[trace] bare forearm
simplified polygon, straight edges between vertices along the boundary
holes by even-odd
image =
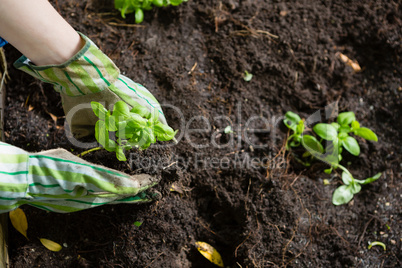
[[[83,44],[79,35],[61,16],[52,6],[47,0],[0,0],[0,35],[37,65],[41,65],[60,64],[65,62],[80,50]]]

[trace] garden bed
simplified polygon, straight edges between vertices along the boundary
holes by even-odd
[[[21,207],[27,213],[29,242],[13,228],[9,230],[10,267],[213,267],[195,248],[195,241],[206,241],[219,251],[227,267],[400,267],[402,255],[401,167],[402,157],[401,65],[402,7],[397,1],[332,1],[326,4],[319,1],[270,2],[266,1],[190,1],[179,6],[147,11],[142,26],[125,26],[135,20],[130,14],[124,22],[113,8],[112,1],[72,1],[60,0],[52,2],[57,10],[79,31],[90,37],[120,68],[124,74],[147,87],[161,103],[177,107],[184,117],[184,122],[175,109],[165,108],[167,121],[183,135],[176,146],[168,147],[152,146],[147,151],[131,151],[131,162],[118,162],[113,153],[98,151],[84,156],[87,160],[132,174],[144,172],[161,177],[161,183],[154,188],[162,193],[162,199],[149,204],[105,206],[71,214],[50,213],[28,206]],[[326,164],[317,163],[307,170],[281,152],[287,134],[280,118],[289,110],[306,117],[335,103],[340,111],[355,111],[358,121],[378,134],[379,143],[361,141],[360,157],[346,156],[351,172],[360,179],[382,172],[382,178],[364,187],[348,205],[338,206],[331,205],[332,192],[342,182],[338,177],[321,172]],[[6,141],[29,151],[36,151],[60,147],[78,153],[84,150],[73,146],[65,135],[63,114],[60,98],[49,85],[40,82],[10,67],[5,126]],[[44,237],[65,245],[60,252],[52,252],[43,247],[36,237]],[[360,64],[363,70],[357,74],[338,57],[341,52]],[[21,55],[10,46],[4,48],[10,64]],[[386,252],[380,247],[367,248],[369,242],[382,241],[387,247]],[[242,78],[245,70],[254,75],[248,83]],[[202,133],[193,134],[189,129],[205,129]],[[223,132],[230,124],[234,133]],[[323,179],[329,179],[330,185],[324,185]],[[133,224],[137,221],[142,222],[140,228]],[[260,129],[254,133],[247,130]]]

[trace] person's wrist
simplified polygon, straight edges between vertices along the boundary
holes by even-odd
[[[38,57],[34,59],[30,59],[34,64],[38,66],[53,65],[58,65],[62,64],[66,62],[79,52],[84,46],[85,42],[76,31],[75,34],[70,36],[67,42],[61,42],[61,40],[55,39],[57,40],[52,40],[43,45],[47,48],[48,53],[42,56],[38,55]]]

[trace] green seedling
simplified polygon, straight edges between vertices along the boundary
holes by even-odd
[[[230,125],[228,126],[224,129],[224,133],[227,134],[233,133],[233,131]]]
[[[382,175],[379,173],[372,177],[362,180],[355,179],[349,171],[341,164],[343,148],[356,157],[360,154],[360,147],[357,141],[351,134],[362,137],[367,140],[378,141],[376,134],[371,130],[365,127],[361,127],[359,122],[357,121],[353,112],[345,112],[338,115],[337,121],[329,124],[323,123],[316,124],[313,128],[313,132],[320,140],[312,135],[304,134],[306,127],[303,120],[296,114],[290,111],[285,114],[284,124],[292,131],[286,142],[286,149],[289,150],[293,147],[303,146],[306,150],[302,157],[306,158],[310,156],[310,160],[316,158],[330,165],[329,169],[323,171],[329,175],[333,169],[342,168],[342,180],[344,184],[334,191],[332,201],[334,205],[338,205],[345,204],[352,200],[354,194],[360,193],[361,185],[370,183],[378,179]],[[301,162],[307,166],[311,165],[309,161]],[[324,140],[326,146],[324,147]]]
[[[95,129],[95,138],[103,148],[110,152],[115,152],[118,160],[123,161],[127,160],[123,151],[133,148],[137,148],[141,150],[145,150],[158,139],[160,141],[168,141],[174,139],[177,132],[170,127],[161,123],[158,119],[159,115],[159,111],[155,109],[151,112],[146,108],[137,103],[131,110],[127,104],[123,101],[119,101],[115,103],[112,111],[108,111],[103,105],[97,102],[91,102],[91,106],[95,114],[100,119],[96,122]]]
[[[338,146],[337,150],[338,152],[338,160],[341,161],[342,159],[342,150],[345,149],[354,156],[358,156],[360,153],[360,147],[356,139],[348,134],[352,133],[357,136],[359,136],[367,140],[378,141],[376,134],[371,130],[367,128],[360,127],[360,123],[356,120],[354,112],[343,112],[337,117],[337,121],[330,124],[320,123],[315,125],[313,129],[316,134],[323,139],[328,141],[332,141],[334,146]]]
[[[309,135],[303,135],[305,128],[304,121],[295,113],[289,111],[285,115],[284,124],[293,132],[288,138],[286,144],[286,149],[290,151],[290,147],[298,147],[302,143],[312,148],[316,151],[323,153],[324,149],[320,142],[313,136]]]
[[[142,224],[143,223],[139,221],[135,221],[134,224],[136,227],[140,227]]]
[[[368,178],[364,180],[360,180],[354,179],[351,173],[342,166],[340,164],[339,167],[343,169],[342,178],[344,185],[339,186],[333,193],[332,202],[335,205],[339,205],[346,204],[352,200],[354,195],[361,191],[361,185],[368,184],[375,181],[376,180],[381,176],[381,172],[372,177]]]
[[[254,75],[250,73],[246,70],[243,75],[243,77],[244,81],[248,82],[252,80],[253,76]]]
[[[115,8],[121,12],[121,16],[125,19],[126,14],[135,13],[135,23],[139,24],[143,21],[144,17],[144,10],[151,10],[153,6],[160,7],[165,7],[170,5],[175,6],[179,6],[182,2],[186,2],[189,0],[115,0],[114,2]]]
[[[384,243],[377,241],[373,241],[375,242],[370,243],[368,247],[368,249],[370,249],[374,246],[379,246],[383,247],[384,251],[386,251],[386,245]]]

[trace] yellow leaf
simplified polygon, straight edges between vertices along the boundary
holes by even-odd
[[[62,246],[59,244],[50,240],[44,238],[40,238],[41,243],[48,249],[52,251],[58,252],[59,251],[62,249]]]
[[[26,216],[22,209],[18,208],[13,211],[9,212],[9,215],[11,222],[15,229],[23,235],[29,240],[27,236],[27,233],[28,225]]]
[[[184,194],[182,193],[190,191],[193,189],[188,187],[182,185],[182,184],[177,183],[173,183],[171,186],[170,191],[175,192],[179,192],[177,193]]]
[[[198,241],[198,242],[195,243],[198,251],[206,258],[211,262],[215,264],[220,267],[224,267],[224,265],[221,256],[217,250],[207,243]]]
[[[361,67],[359,65],[357,61],[354,61],[349,58],[345,55],[341,53],[338,54],[338,55],[343,62],[349,66],[353,68],[352,69],[356,72],[360,72],[361,71]]]

